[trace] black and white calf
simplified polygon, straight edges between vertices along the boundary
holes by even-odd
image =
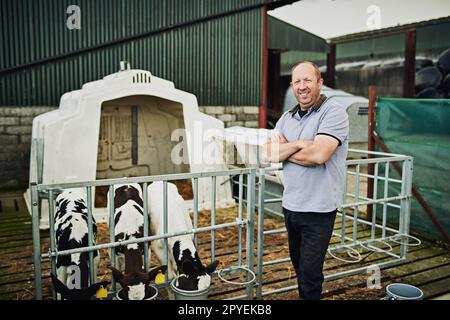
[[[148,285],[157,275],[158,271],[165,272],[165,266],[155,268],[148,273],[143,273],[143,263],[144,243],[123,245],[116,248],[116,268],[111,268],[115,280],[120,283],[123,291],[123,298],[130,300],[141,300],[145,298]],[[114,229],[115,241],[122,241],[140,238],[144,236],[144,224],[143,209],[142,190],[139,184],[136,183],[132,184],[114,186]],[[148,264],[150,266],[150,249],[149,247]]]
[[[84,189],[67,189],[57,196],[56,201],[56,214],[54,219],[56,236],[56,242],[57,250],[60,251],[80,248],[88,246],[88,219],[86,203],[85,201],[86,193]],[[57,276],[52,274],[52,283],[59,297],[71,300],[90,299],[99,288],[101,284],[106,286],[107,282],[98,283],[88,286],[89,270],[89,253],[85,252],[57,257],[56,265],[57,269]],[[99,257],[98,251],[94,251],[94,273],[96,276],[98,267]],[[92,218],[94,245],[96,240],[97,228],[96,223],[94,218]]]
[[[178,275],[177,287],[183,290],[202,290],[208,288],[211,282],[211,278],[210,274],[215,270],[219,262],[215,261],[206,267],[202,264],[196,248],[193,241],[193,234],[178,236],[168,238],[169,254],[168,276],[170,280]],[[168,232],[171,233],[193,229],[192,222],[184,202],[184,200],[178,192],[177,187],[172,183],[168,183],[167,191],[168,215]],[[164,234],[163,225],[163,182],[157,181],[148,186],[148,204],[151,230],[153,235],[159,235]],[[160,263],[164,263],[164,239],[152,241],[152,249]]]

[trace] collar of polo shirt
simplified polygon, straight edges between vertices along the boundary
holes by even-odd
[[[307,114],[308,114],[312,111],[311,110],[319,111],[320,108],[326,100],[328,98],[323,94],[321,94],[319,99],[316,104],[315,104],[309,109]],[[300,106],[299,104],[298,104],[288,111],[293,114],[291,115],[293,116],[299,110]]]

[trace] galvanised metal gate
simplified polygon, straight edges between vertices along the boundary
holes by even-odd
[[[93,251],[107,248],[111,249],[111,265],[115,266],[115,247],[135,243],[147,243],[153,240],[165,239],[165,259],[167,265],[168,253],[168,238],[175,236],[187,234],[194,234],[194,243],[198,244],[198,232],[210,232],[211,236],[210,248],[211,252],[211,261],[215,260],[215,232],[220,229],[231,227],[238,227],[237,265],[219,271],[224,275],[237,272],[241,270],[254,270],[254,229],[255,181],[256,169],[236,169],[223,171],[164,175],[129,178],[100,180],[88,182],[84,182],[57,184],[40,184],[30,183],[32,212],[34,274],[35,272],[35,299],[42,299],[42,275],[41,260],[48,258],[51,262],[51,272],[56,274],[56,260],[57,256],[69,255],[74,253],[89,252],[90,277],[90,284],[94,283],[96,277],[93,266]],[[163,181],[164,234],[153,236],[148,235],[149,216],[144,213],[144,237],[136,239],[116,242],[114,234],[114,208],[113,203],[114,195],[113,186],[119,184],[140,183],[143,187],[143,196],[144,212],[148,213],[147,202],[148,197],[147,190],[148,184],[155,181]],[[63,189],[85,188],[87,195],[88,221],[88,237],[90,246],[76,249],[60,251],[56,251],[56,237],[54,227],[55,198]],[[194,214],[193,229],[174,233],[168,233],[167,190],[167,183],[171,180],[192,179],[194,196],[193,203]],[[216,224],[216,209],[215,205],[216,193],[216,177],[239,175],[239,195],[237,215],[235,222]],[[92,224],[93,204],[92,196],[94,187],[109,186],[109,218],[110,242],[93,245],[93,228]],[[211,225],[206,227],[198,227],[198,179],[211,179],[211,211]],[[50,247],[47,253],[41,253],[41,245],[39,225],[40,215],[39,204],[43,198],[48,199],[49,206]],[[235,297],[235,299],[248,298],[253,299],[253,284],[249,280],[246,286],[246,295]],[[148,248],[144,245],[144,270],[148,271],[147,259],[148,255]],[[243,192],[244,175],[249,186],[245,199]],[[245,265],[242,253],[242,244],[245,239],[246,245]],[[244,199],[246,204],[246,218],[243,217],[244,205]],[[116,292],[116,285],[113,279],[112,284],[112,291]],[[244,226],[246,230],[245,238],[243,236]],[[162,286],[169,286],[168,281]],[[52,292],[54,299],[56,294]],[[249,272],[246,279],[250,277]]]
[[[412,180],[413,158],[408,156],[350,149],[348,154],[352,153],[365,156],[371,155],[366,159],[347,160],[345,200],[337,212],[342,224],[340,232],[333,232],[333,237],[339,237],[338,245],[328,247],[328,254],[337,259],[350,263],[359,263],[365,260],[357,249],[361,249],[369,254],[376,252],[391,258],[387,261],[369,265],[362,264],[344,271],[325,275],[325,280],[332,280],[355,274],[366,272],[375,265],[379,268],[392,266],[400,263],[406,259],[407,245],[416,245],[421,241],[409,235],[410,213]],[[263,268],[273,265],[290,262],[290,258],[282,258],[263,262],[264,236],[285,233],[287,229],[264,230],[264,219],[266,212],[282,218],[281,210],[265,209],[266,204],[281,203],[281,194],[275,197],[274,193],[266,190],[267,173],[281,170],[281,168],[262,168],[257,172],[258,181],[257,185],[258,193],[258,220],[257,225],[258,233],[257,246],[258,250],[257,259],[257,279],[256,298],[260,299],[268,295],[292,291],[298,288],[297,284],[271,290],[263,291]],[[368,198],[361,190],[361,183],[369,178],[374,179],[374,192],[372,198]],[[387,226],[388,207],[399,211],[398,227]],[[359,207],[373,205],[373,212],[371,221],[359,217]],[[395,162],[400,163],[402,168],[402,174],[400,178],[393,178],[389,166]],[[389,183],[399,184],[401,188],[399,194],[389,194]],[[351,260],[347,261],[336,256],[335,253],[346,250]],[[364,172],[363,168],[367,168],[371,163],[375,166],[373,175]],[[370,228],[370,236],[364,235],[359,229],[362,225]],[[395,254],[389,242],[400,244],[400,252]],[[385,185],[382,191],[376,189],[380,180]],[[351,226],[350,234],[345,233],[349,222]],[[409,239],[415,239],[415,244],[408,243]],[[377,214],[377,207],[381,207],[381,214]],[[349,183],[353,176],[353,184]],[[354,190],[348,190],[348,185]],[[384,166],[383,172],[379,169]],[[381,197],[376,196],[381,193]]]

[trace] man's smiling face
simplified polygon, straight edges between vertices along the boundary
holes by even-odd
[[[315,104],[320,98],[320,92],[323,82],[323,81],[314,66],[309,63],[301,63],[292,70],[292,86],[294,94],[302,110],[307,110]]]

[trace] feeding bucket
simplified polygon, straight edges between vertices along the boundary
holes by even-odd
[[[171,281],[170,286],[175,296],[175,300],[206,300],[208,295],[209,287],[205,289],[201,290],[183,290],[177,287],[176,286],[176,282],[177,278],[176,278]]]
[[[386,291],[387,291],[386,300],[421,300],[423,297],[423,291],[418,288],[414,286],[406,284],[398,283],[394,283],[387,286]]]
[[[146,294],[143,300],[155,300],[158,294],[158,291],[156,287],[152,285],[148,285],[146,288]],[[129,299],[124,296],[122,289],[119,289],[116,294],[117,301],[118,300],[127,300]]]

